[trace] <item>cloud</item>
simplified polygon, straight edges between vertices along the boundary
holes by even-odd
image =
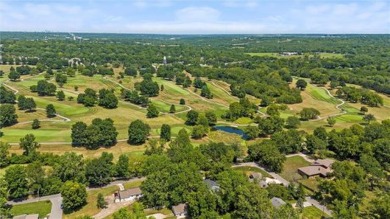
[[[253,9],[259,6],[259,0],[225,0],[223,3],[223,4],[225,7],[238,8],[251,8]]]
[[[176,18],[180,21],[192,21],[196,22],[203,21],[214,21],[218,20],[221,14],[219,11],[213,8],[207,7],[187,7],[176,11]]]

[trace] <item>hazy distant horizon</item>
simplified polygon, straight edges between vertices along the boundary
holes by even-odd
[[[82,1],[72,0],[41,0],[37,1],[13,0],[1,0],[0,5],[0,30],[12,32],[41,32],[46,31],[59,32],[96,33],[141,34],[186,35],[243,34],[255,35],[270,34],[390,34],[390,3],[383,0],[333,0],[329,1],[321,0],[277,0],[273,1],[261,0],[222,0],[218,1],[204,0],[188,0],[184,1],[176,0],[135,0],[131,1],[93,0]]]

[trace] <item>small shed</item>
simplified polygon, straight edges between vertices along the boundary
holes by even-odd
[[[130,201],[138,200],[141,196],[142,198],[142,192],[140,188],[139,187],[135,187],[137,188],[134,188],[117,192],[115,194],[115,202],[119,202]]]

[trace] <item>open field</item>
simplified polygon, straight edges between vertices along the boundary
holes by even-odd
[[[45,217],[50,213],[52,204],[51,203],[50,201],[42,201],[38,202],[30,203],[25,204],[15,205],[11,208],[11,214],[15,216],[25,214],[39,214],[39,218],[43,218]]]
[[[287,158],[283,165],[283,169],[281,173],[280,174],[283,178],[291,182],[294,181],[301,179],[303,177],[296,171],[301,167],[308,166],[310,163],[300,156],[293,156]]]

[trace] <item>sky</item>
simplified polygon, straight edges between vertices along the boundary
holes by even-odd
[[[271,34],[312,33],[338,34],[349,33],[390,33],[390,1],[384,0],[28,0],[0,0],[0,31],[38,31],[71,32],[122,33],[188,34]]]

